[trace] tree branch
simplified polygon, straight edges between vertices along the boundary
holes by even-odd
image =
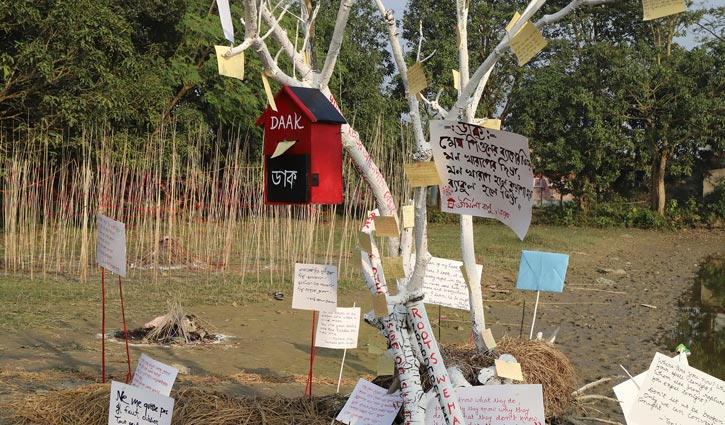
[[[344,32],[349,18],[350,10],[355,0],[341,0],[337,16],[334,30],[323,68],[320,74],[320,88],[328,87],[327,86],[332,75],[341,47],[344,36]]]

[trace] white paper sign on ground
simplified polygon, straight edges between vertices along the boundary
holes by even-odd
[[[635,401],[631,408],[628,421],[629,425],[716,425],[725,423],[725,382],[689,366],[680,365],[677,358],[670,358],[660,353],[656,353]]]
[[[388,395],[387,390],[367,381],[360,379],[357,384],[345,405],[336,418],[339,421],[349,425],[390,425],[394,420],[399,410],[403,403],[402,398],[398,392]]]
[[[98,265],[123,277],[126,277],[126,247],[125,224],[121,222],[113,220],[103,214],[97,213],[97,232],[96,255]]]
[[[464,264],[460,261],[451,260],[442,258],[432,257],[428,264],[424,278],[423,287],[423,291],[425,295],[424,302],[464,310],[470,310],[470,300],[468,287],[461,272],[460,267]],[[483,270],[483,265],[476,265],[477,271],[480,275]],[[415,262],[415,255],[411,255],[410,267],[414,266]],[[407,275],[412,275],[411,269]]]
[[[491,385],[464,387],[456,388],[459,402],[465,418],[467,425],[517,425],[522,424],[541,425],[545,424],[542,387],[540,384],[524,384],[520,385]],[[435,398],[428,402],[425,420],[425,425],[445,425],[440,405]]]
[[[430,123],[431,141],[436,167],[442,181],[440,186],[442,211],[497,219],[510,227],[522,241],[530,225],[533,194],[533,176],[527,138],[517,134],[454,121],[435,120]]]
[[[142,353],[138,361],[131,385],[160,394],[160,395],[169,396],[173,385],[178,373],[178,369],[157,361]]]
[[[321,311],[317,322],[315,346],[336,349],[352,349],[357,348],[360,320],[360,314],[361,310],[359,307],[345,308],[338,307],[335,312]]]
[[[139,425],[170,425],[173,412],[174,399],[153,392],[115,381],[112,381],[111,388],[108,425],[128,425],[132,424]]]
[[[328,311],[335,312],[337,305],[337,270],[335,266],[314,264],[305,264],[295,263],[294,286],[292,308],[307,310]]]

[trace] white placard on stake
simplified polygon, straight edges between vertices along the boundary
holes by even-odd
[[[399,392],[388,394],[386,389],[364,380],[360,379],[345,405],[336,418],[340,422],[350,425],[388,425],[392,424],[403,402]]]
[[[337,309],[337,270],[335,266],[314,264],[304,264],[299,263],[295,264],[293,297],[292,304],[292,308],[306,310],[328,311],[333,312]]]
[[[660,353],[656,353],[629,413],[628,420],[628,425],[667,425],[671,424],[686,425],[721,424],[725,415],[725,382],[696,369],[679,363],[677,357],[670,358]]]
[[[423,291],[425,295],[424,302],[463,310],[470,310],[470,299],[468,287],[462,274],[460,269],[463,264],[461,261],[452,260],[436,257],[432,257],[427,266],[423,284]],[[483,265],[476,265],[477,273],[481,274],[483,270]],[[410,268],[415,264],[415,255],[411,255]],[[411,269],[407,275],[412,275]]]
[[[467,425],[494,425],[545,424],[542,387],[540,384],[524,384],[520,385],[492,385],[461,387],[456,389],[459,402]],[[441,412],[441,408],[434,397],[429,402],[426,410],[425,425],[445,425],[445,421]]]
[[[97,230],[96,257],[98,265],[123,277],[126,277],[126,247],[125,224],[121,222],[113,220],[103,214],[97,213]]]
[[[435,120],[430,123],[430,138],[436,167],[442,181],[440,185],[441,201],[441,211],[497,219],[512,229],[520,239],[524,238],[530,225],[533,194],[533,176],[527,139],[518,134],[490,129],[462,122]]]
[[[315,346],[336,349],[352,349],[357,348],[360,320],[360,314],[361,310],[359,307],[345,308],[338,307],[334,312],[324,311],[320,312],[317,324]]]
[[[143,353],[139,358],[138,362],[131,385],[140,388],[154,392],[164,396],[169,396],[173,385],[178,373],[178,369],[155,360]]]
[[[170,425],[173,412],[174,399],[143,389],[112,380],[110,397],[108,425],[136,424],[141,425]]]

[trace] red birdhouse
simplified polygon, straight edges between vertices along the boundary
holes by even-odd
[[[264,141],[263,145],[265,204],[338,204],[342,202],[342,152],[341,127],[346,121],[339,111],[334,107],[323,93],[316,89],[284,86],[275,96],[277,112],[268,107],[255,124],[264,126]]]

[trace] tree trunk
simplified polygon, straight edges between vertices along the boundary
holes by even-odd
[[[664,180],[665,176],[667,161],[667,155],[666,150],[657,150],[652,160],[651,169],[650,195],[651,209],[657,212],[660,217],[664,215],[666,199],[665,184]]]

